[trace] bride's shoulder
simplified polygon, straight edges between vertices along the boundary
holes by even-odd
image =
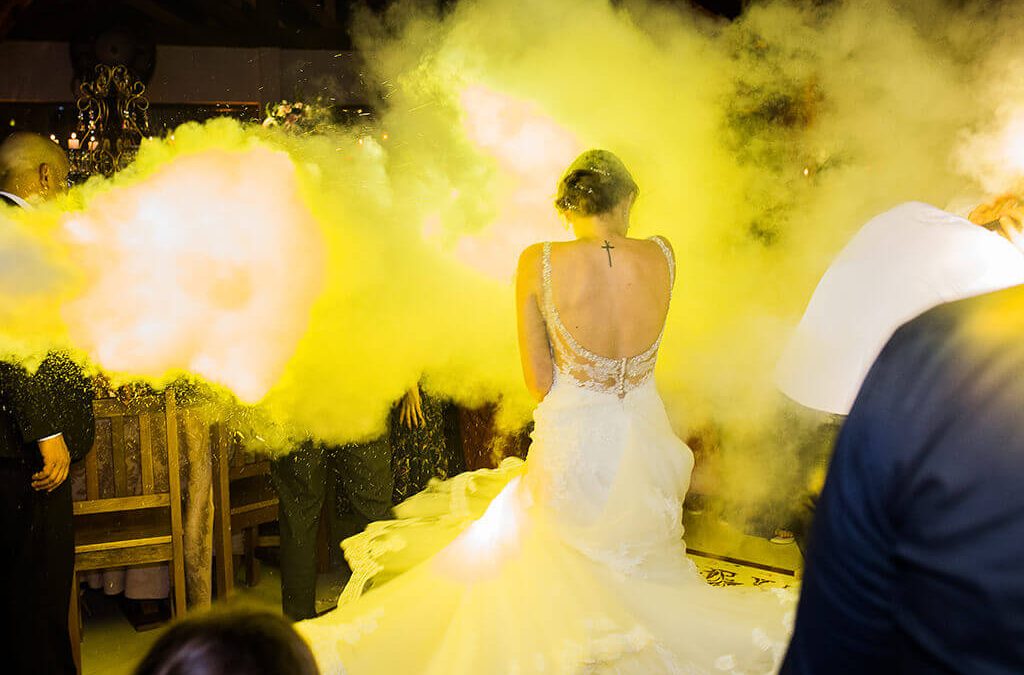
[[[541,273],[542,257],[545,244],[542,242],[530,245],[521,252],[518,262],[516,276],[521,281],[538,277]]]
[[[544,242],[540,242],[529,245],[519,254],[519,265],[521,269],[525,264],[540,263],[545,245]]]
[[[668,253],[672,257],[674,258],[674,249],[667,237],[659,234],[647,238],[646,241],[650,242]]]
[[[664,245],[671,249],[672,247],[671,243],[667,237],[660,234],[656,234],[646,238],[645,241],[652,242],[656,244],[659,242]]]

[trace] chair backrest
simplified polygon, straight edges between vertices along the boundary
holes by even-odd
[[[260,454],[249,451],[238,442],[232,442],[230,468],[230,479],[234,480],[257,475],[269,475],[270,469],[270,455]]]
[[[173,391],[169,388],[164,394],[138,397],[125,402],[115,399],[97,399],[93,405],[96,422],[96,441],[84,461],[86,499],[74,502],[74,514],[81,515],[159,507],[181,502],[181,493],[177,410]]]
[[[85,499],[73,501],[75,539],[75,571],[81,571],[170,562],[174,613],[179,618],[186,613],[183,528],[179,450],[179,429],[174,391],[169,388],[162,395],[138,397],[125,402],[114,399],[95,400],[96,439],[84,462]],[[73,594],[71,626],[73,634],[77,629],[77,594]]]
[[[216,557],[215,568],[218,593],[221,597],[229,596],[233,589],[232,532],[244,533],[247,584],[253,585],[258,577],[258,566],[255,559],[255,548],[264,540],[258,536],[257,525],[277,520],[279,500],[270,479],[270,461],[268,456],[249,453],[226,421],[221,421],[213,426],[214,449],[214,548]]]
[[[241,519],[267,522],[277,519],[276,509],[278,500],[270,479],[271,461],[269,454],[254,452],[245,446],[241,439],[232,433],[226,424],[219,424],[217,431],[217,439],[220,455],[228,458],[226,462],[222,460],[221,469],[227,468],[226,482],[230,484],[230,505],[233,520],[242,513],[251,513],[253,517]],[[265,511],[260,515],[251,512],[271,507],[275,509],[273,513]]]

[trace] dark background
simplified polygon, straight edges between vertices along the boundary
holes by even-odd
[[[0,39],[25,40],[80,41],[109,29],[113,21],[122,24],[142,41],[160,44],[236,46],[243,47],[270,46],[315,49],[351,49],[347,30],[356,7],[361,4],[377,11],[385,9],[392,0],[368,0],[358,3],[342,0],[0,0]],[[734,18],[743,10],[744,0],[661,0],[665,4],[697,7],[711,14]],[[435,0],[441,12],[453,4],[452,0]]]

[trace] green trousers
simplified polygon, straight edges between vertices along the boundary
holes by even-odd
[[[271,477],[278,494],[281,543],[282,606],[285,614],[297,621],[315,616],[317,535],[323,506],[327,499],[328,533],[333,556],[340,553],[339,541],[363,530],[369,522],[390,517],[393,483],[390,440],[386,436],[365,445],[326,446],[309,441],[272,464]],[[336,497],[343,495],[352,507],[343,519],[338,513]]]
[[[845,417],[805,407],[783,396],[779,410],[779,432],[778,441],[789,445],[784,446],[789,454],[789,465],[780,467],[776,472],[782,477],[780,483],[788,488],[785,492],[774,496],[767,511],[771,516],[771,527],[791,530],[801,550],[805,551],[820,489],[812,486],[814,474],[824,477],[830,462],[833,448]]]

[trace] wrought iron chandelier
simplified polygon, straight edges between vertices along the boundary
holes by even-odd
[[[80,83],[76,104],[78,111],[78,128],[67,141],[72,179],[79,181],[96,174],[109,176],[133,162],[142,138],[149,133],[148,102],[145,96],[145,85],[123,65],[109,66],[103,64],[95,66],[95,76]]]

